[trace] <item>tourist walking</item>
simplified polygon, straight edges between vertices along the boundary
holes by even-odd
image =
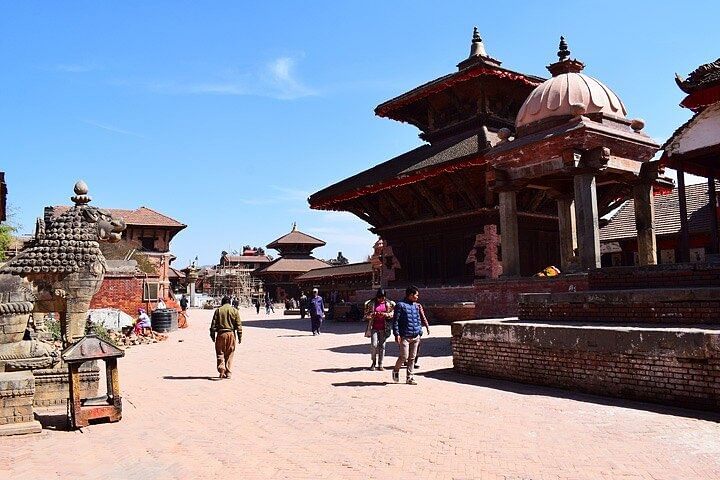
[[[239,344],[242,339],[242,325],[238,310],[231,305],[230,297],[224,296],[221,301],[221,306],[214,313],[210,327],[210,337],[215,343],[215,348],[217,359],[217,369],[219,374],[219,378],[231,378],[233,357],[236,345],[235,339],[236,335]]]
[[[304,292],[304,290],[301,294],[299,303],[300,313],[301,319],[304,319],[306,314],[308,303],[308,299]]]
[[[322,324],[325,314],[324,310],[325,308],[323,298],[319,294],[318,288],[314,288],[312,291],[314,296],[309,300],[308,305],[309,314],[311,321],[311,326],[313,335],[319,335]]]
[[[183,294],[180,300],[180,305],[182,312],[186,312],[186,311],[188,307],[188,300],[185,294]]]
[[[392,329],[393,310],[396,303],[386,299],[386,294],[383,288],[377,290],[375,298],[366,301],[364,305],[364,318],[368,323],[366,330],[366,337],[370,337],[371,343],[370,353],[371,355],[371,363],[370,370],[383,370],[383,362],[385,351],[386,339],[391,335]]]
[[[266,315],[269,315],[271,311],[274,313],[274,308],[273,304],[269,295],[265,296],[265,301]]]
[[[408,286],[406,290],[404,299],[395,305],[393,319],[393,332],[396,342],[399,346],[400,354],[394,367],[392,374],[392,378],[394,382],[399,382],[399,371],[404,361],[407,365],[407,370],[406,383],[412,385],[417,385],[413,375],[415,359],[419,345],[422,332],[422,322],[420,313],[420,309],[417,303],[419,296],[419,290],[414,286]]]

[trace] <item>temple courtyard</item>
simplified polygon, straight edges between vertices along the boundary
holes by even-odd
[[[162,479],[218,478],[359,479],[720,479],[720,415],[607,398],[463,375],[453,372],[449,326],[432,326],[431,336],[423,340],[417,386],[391,383],[390,372],[367,371],[370,361],[362,324],[327,322],[322,336],[311,336],[308,321],[276,314],[269,316],[244,309],[244,338],[235,358],[234,378],[216,380],[213,345],[208,335],[211,310],[191,310],[190,328],[172,333],[168,341],[130,348],[119,362],[124,414],[120,423],[94,425],[75,432],[65,430],[64,409],[37,411],[45,427],[41,434],[0,438],[0,477],[14,480],[43,478]],[[388,356],[393,361],[398,349],[390,344]]]

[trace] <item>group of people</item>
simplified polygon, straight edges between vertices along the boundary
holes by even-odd
[[[392,335],[399,348],[400,353],[392,369],[392,380],[396,383],[400,381],[400,371],[404,364],[406,368],[406,383],[412,385],[418,384],[414,378],[414,370],[419,367],[417,362],[420,343],[424,327],[428,336],[430,333],[429,324],[422,306],[419,302],[419,290],[414,285],[406,288],[404,299],[396,303],[388,299],[384,289],[378,289],[374,298],[367,301],[364,306],[364,318],[367,322],[366,337],[370,338],[371,370],[384,370],[383,363],[385,355],[386,340]],[[214,313],[210,327],[210,336],[215,345],[219,378],[231,378],[233,358],[237,339],[238,344],[242,339],[242,324],[237,306],[231,304],[231,299],[227,296],[222,298],[221,305]],[[310,317],[313,336],[319,335],[325,315],[325,304],[317,288],[313,288],[311,298],[307,300],[307,311]]]
[[[418,301],[419,297],[419,289],[413,285],[406,288],[404,299],[396,303],[387,299],[385,291],[381,288],[376,293],[376,297],[365,302],[364,319],[368,322],[365,335],[370,338],[371,365],[369,370],[384,370],[383,365],[386,341],[392,334],[399,347],[400,353],[392,370],[392,380],[397,383],[400,379],[400,370],[405,363],[407,371],[406,383],[412,385],[418,384],[414,378],[414,369],[419,367],[417,362],[421,337],[423,333],[423,326],[429,336],[429,325],[422,306]]]

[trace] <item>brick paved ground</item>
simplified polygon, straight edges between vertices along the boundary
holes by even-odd
[[[14,479],[94,478],[103,479],[195,478],[254,479],[371,479],[720,479],[720,418],[691,412],[469,377],[452,373],[448,326],[435,326],[424,344],[417,386],[390,383],[390,372],[372,372],[362,369],[369,365],[368,349],[359,324],[330,324],[319,338],[308,334],[308,320],[258,316],[245,311],[245,339],[238,353],[235,378],[225,381],[214,381],[214,353],[207,333],[210,311],[193,310],[189,329],[174,333],[168,342],[131,348],[120,362],[124,417],[120,423],[95,425],[78,432],[61,431],[61,416],[41,418],[53,428],[31,437],[0,437],[0,478]]]

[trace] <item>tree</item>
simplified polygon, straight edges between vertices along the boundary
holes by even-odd
[[[6,253],[14,239],[13,235],[12,235],[15,230],[12,226],[8,225],[0,225],[0,260],[6,260]]]

